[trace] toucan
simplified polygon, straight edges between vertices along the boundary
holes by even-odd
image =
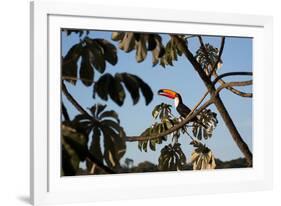
[[[158,91],[158,95],[164,96],[174,100],[175,107],[177,111],[181,116],[181,117],[185,118],[191,111],[192,110],[183,103],[181,95],[178,93],[169,89],[161,89]],[[201,123],[197,117],[195,117],[190,121],[199,123],[201,125],[206,128],[206,126]]]

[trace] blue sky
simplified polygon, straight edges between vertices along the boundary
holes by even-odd
[[[157,91],[161,88],[169,88],[180,93],[185,104],[192,108],[204,94],[206,90],[203,83],[191,65],[184,57],[180,57],[173,67],[169,66],[164,69],[159,65],[152,67],[152,57],[150,53],[142,63],[137,63],[135,59],[135,50],[130,53],[126,53],[118,49],[118,63],[114,66],[107,64],[105,72],[113,74],[120,72],[126,72],[136,74],[149,84],[155,94],[153,100],[147,107],[144,102],[144,98],[141,98],[137,105],[133,105],[130,95],[127,92],[124,104],[120,107],[111,100],[105,102],[98,97],[92,99],[92,87],[85,87],[79,80],[75,86],[67,84],[68,89],[84,108],[90,107],[96,103],[108,104],[107,109],[113,109],[118,113],[123,127],[128,135],[138,135],[142,132],[154,122],[151,112],[156,105],[162,102],[173,104],[172,100],[157,95]],[[252,38],[226,37],[224,51],[222,57],[223,65],[219,73],[238,71],[252,71]],[[236,126],[241,135],[252,151],[252,98],[243,98],[225,90],[220,95]],[[213,152],[216,157],[222,160],[229,160],[243,156],[231,137],[219,114],[218,119],[219,123],[213,134],[212,138],[204,142]],[[172,139],[169,137],[169,141],[157,146],[157,151],[142,152],[138,150],[137,143],[127,143],[127,150],[125,155],[122,159],[122,163],[126,157],[134,160],[135,164],[147,160],[157,164],[161,148]],[[73,34],[68,36],[62,31],[62,55],[65,56],[70,47],[79,42],[80,39],[79,35]],[[110,41],[117,46],[117,42],[111,40],[111,32],[93,31],[88,35],[92,38],[104,38]],[[193,147],[189,145],[190,139],[183,135],[180,140],[184,152],[189,160]],[[211,44],[216,47],[220,46],[221,37],[213,36],[203,36],[203,42]],[[194,53],[199,47],[199,43],[197,38],[191,38],[188,43],[190,50]],[[77,115],[77,110],[63,97],[62,99],[68,109],[71,117]],[[244,80],[250,78],[240,77],[231,77],[224,80]],[[99,78],[100,74],[95,71],[95,81]],[[252,87],[243,88],[243,91],[251,91]],[[212,111],[217,112],[215,106],[209,106]],[[168,39],[167,35],[163,35],[164,42]],[[174,109],[173,114],[178,114]]]

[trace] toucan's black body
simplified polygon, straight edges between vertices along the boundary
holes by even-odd
[[[165,96],[169,98],[174,99],[175,103],[175,107],[177,111],[181,116],[185,118],[191,111],[192,110],[183,103],[181,95],[178,93],[168,89],[160,89],[158,92],[159,95]],[[195,117],[190,121],[196,122],[200,124],[205,127],[202,123],[200,123],[199,119],[196,117]]]
[[[182,99],[180,95],[178,93],[177,95],[178,101],[178,105],[175,105],[176,107],[177,112],[183,117],[186,117],[191,111],[191,109],[186,106],[182,101]]]
[[[178,98],[178,104],[176,105],[176,109],[179,114],[183,117],[186,117],[191,111],[191,109],[184,104],[180,95],[178,94],[177,93],[176,98]],[[197,117],[195,117],[191,120],[194,121],[195,121],[199,123],[199,121]]]

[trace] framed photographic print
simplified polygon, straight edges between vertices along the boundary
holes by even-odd
[[[272,188],[272,126],[273,120],[272,69],[272,17],[261,16],[166,10],[146,8],[111,7],[93,4],[40,1],[31,3],[31,52],[31,95],[31,199],[34,204],[61,203],[171,196],[225,192],[238,192],[254,190],[263,190]]]

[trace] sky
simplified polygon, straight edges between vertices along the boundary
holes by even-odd
[[[173,105],[173,100],[157,95],[157,91],[162,88],[169,88],[181,94],[184,103],[191,108],[199,101],[206,91],[204,84],[192,66],[185,57],[179,57],[177,62],[174,62],[174,66],[167,66],[165,69],[159,65],[152,67],[152,57],[149,51],[147,58],[141,63],[137,63],[135,59],[135,50],[129,53],[126,53],[117,48],[118,62],[114,67],[107,62],[105,73],[109,73],[114,74],[118,72],[126,72],[134,74],[138,76],[148,83],[153,91],[154,95],[152,102],[146,107],[143,97],[135,106],[128,92],[126,90],[126,98],[122,107],[119,106],[110,99],[108,101],[104,101],[97,96],[94,100],[92,97],[92,87],[86,87],[79,80],[75,86],[66,83],[68,90],[80,103],[85,109],[97,103],[107,104],[107,109],[112,109],[116,111],[128,136],[140,134],[153,123],[155,122],[151,115],[153,108],[158,104],[165,102]],[[220,74],[228,72],[241,71],[252,71],[252,39],[243,37],[226,37],[225,44],[222,56],[223,65],[218,72]],[[223,90],[220,94],[221,98],[224,103],[238,130],[244,140],[252,151],[252,99],[238,96],[227,90]],[[233,140],[220,115],[218,115],[218,124],[211,138],[203,142],[213,151],[215,157],[224,161],[242,157],[243,155]],[[121,164],[127,158],[133,159],[135,165],[144,161],[149,161],[157,164],[161,149],[170,142],[171,138],[157,147],[156,151],[140,152],[137,146],[137,142],[127,142],[127,152],[122,159]],[[68,36],[62,31],[62,56],[65,56],[68,51],[72,46],[80,41],[79,35],[75,34]],[[188,161],[190,161],[191,154],[194,149],[190,144],[190,139],[186,136],[182,136],[179,141],[186,156]],[[103,38],[108,40],[118,48],[118,43],[111,40],[111,31],[92,31],[88,34],[90,38]],[[204,43],[209,43],[218,48],[220,47],[221,37],[215,36],[202,36]],[[62,95],[62,100],[65,104],[67,108],[71,118],[78,114],[77,110]],[[198,38],[191,38],[188,42],[189,48],[194,55],[199,46]],[[223,80],[227,81],[237,81],[249,79],[244,77],[228,77]],[[251,85],[242,89],[243,91],[250,92],[253,90]],[[166,33],[162,35],[164,45],[168,38]],[[218,113],[215,107],[212,104],[209,108],[214,112]],[[102,75],[95,71],[95,81]],[[172,114],[178,114],[173,107]]]

